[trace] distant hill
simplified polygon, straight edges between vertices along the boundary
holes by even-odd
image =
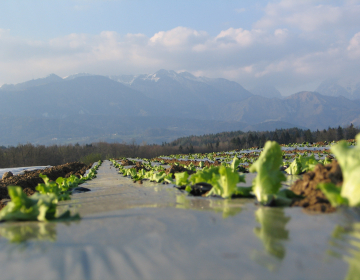
[[[340,85],[336,80],[330,79],[322,82],[319,86],[315,91],[318,92],[323,95],[338,97],[338,96],[342,96],[351,100],[360,99],[360,83],[358,83],[354,85],[345,86],[345,87]]]
[[[179,73],[179,74],[174,71],[161,70],[153,74],[134,76],[125,76],[111,77],[115,80],[145,94],[147,97],[163,101],[168,104],[171,104],[177,107],[177,110],[187,117],[191,117],[203,119],[212,119],[212,111],[218,110],[219,106],[231,102],[242,101],[253,95],[239,84],[225,79],[213,79],[201,77],[196,77],[187,72]]]
[[[338,125],[345,126],[350,124],[359,125],[358,118],[360,114],[360,108],[359,103],[350,100],[343,97],[337,97],[325,96],[315,92],[300,92],[284,99],[268,98],[257,96],[251,97],[242,102],[236,102],[225,105],[219,113],[218,119],[245,122],[251,124],[260,123],[266,121],[288,122],[296,126],[302,126],[314,129],[318,129],[325,128],[329,126],[333,127]]]
[[[3,115],[16,116],[24,116],[54,118],[64,118],[71,115],[79,115],[83,114],[92,115],[136,116],[157,115],[164,115],[172,113],[163,102],[150,99],[142,93],[102,76],[83,76],[75,79],[65,80],[61,79],[60,81],[28,88],[20,91],[2,91],[0,94],[2,102],[0,104],[0,111]]]
[[[24,90],[29,88],[48,84],[57,82],[61,82],[63,79],[60,77],[54,74],[52,74],[44,78],[35,79],[21,83],[15,85],[13,84],[5,84],[0,87],[0,90],[5,91],[19,91]]]
[[[352,98],[352,94],[346,89],[338,84],[337,83],[336,81],[332,80],[324,80],[315,91],[318,92],[323,95],[331,96],[336,97],[341,96],[345,97],[349,99]]]
[[[93,141],[129,141],[133,138],[150,143],[168,142],[178,137],[228,131],[270,130],[295,127],[315,129],[348,125],[352,123],[356,126],[360,125],[360,100],[350,100],[342,96],[328,96],[315,92],[300,92],[285,98],[270,98],[250,93],[237,83],[223,79],[212,79],[204,77],[197,77],[187,72],[177,73],[173,71],[161,70],[153,74],[133,76],[100,76],[82,73],[69,76],[63,79],[55,75],[10,86],[1,86],[0,95],[1,99],[0,108],[0,145],[13,145],[30,141],[34,143],[89,143]]]

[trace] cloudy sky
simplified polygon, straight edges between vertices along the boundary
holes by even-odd
[[[324,79],[333,79],[352,85],[360,81],[360,0],[339,1],[287,0],[271,1],[241,0],[176,0],[63,0],[59,1],[31,0],[0,0],[0,85],[7,83],[17,83],[46,76],[52,73],[62,76],[83,72],[104,75],[139,74],[150,73],[163,69],[192,72],[196,76],[221,77],[236,81],[249,89],[258,84],[268,84],[276,86],[285,96],[301,90],[314,90]]]

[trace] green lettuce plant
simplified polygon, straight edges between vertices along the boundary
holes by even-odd
[[[240,163],[240,160],[235,156],[237,155],[235,155],[230,165],[231,168],[233,172],[237,171],[238,167]]]
[[[313,170],[315,167],[319,162],[316,160],[314,155],[312,155],[308,157],[299,155],[299,156],[294,159],[294,160],[290,165],[285,171],[289,174],[296,175]]]
[[[210,184],[214,187],[208,192],[207,196],[213,195],[217,195],[226,198],[230,198],[234,195],[241,195],[246,196],[250,195],[251,189],[247,188],[239,187],[235,186],[240,182],[244,182],[245,184],[245,179],[243,175],[242,176],[238,173],[232,171],[232,169],[221,165],[218,169],[218,173],[213,174],[212,179],[211,177]]]
[[[250,172],[257,172],[257,175],[253,181],[253,191],[259,202],[266,205],[270,203],[275,198],[275,196],[279,191],[281,187],[281,182],[286,180],[285,175],[280,171],[280,167],[282,163],[282,154],[280,145],[274,141],[267,141],[264,147],[263,151],[260,155],[257,161],[252,164],[249,169]]]
[[[66,179],[64,183],[64,178],[60,177],[59,177],[57,181],[55,182],[50,181],[48,177],[46,175],[40,174],[39,176],[43,179],[44,183],[39,183],[36,187],[35,189],[41,194],[46,195],[55,195],[55,196],[59,201],[64,200],[66,200],[71,199],[70,198],[66,182],[67,181]],[[61,185],[58,184],[60,183]]]
[[[335,156],[341,168],[343,176],[343,183],[341,187],[338,187],[331,183],[323,183],[318,185],[333,206],[346,205],[353,207],[360,206],[360,148],[359,144],[354,147],[350,147],[346,141],[343,140],[332,146],[330,150]],[[358,143],[360,142],[360,133],[356,137],[357,144]]]
[[[69,210],[68,210],[58,217],[56,217],[56,208],[58,201],[58,199],[55,194],[42,194],[36,193],[29,197],[23,192],[21,187],[15,186],[8,186],[8,192],[11,200],[0,212],[0,220],[8,221],[11,220],[16,220],[45,221],[59,219],[71,220],[72,219],[79,219],[79,215],[71,216]]]
[[[175,175],[175,184],[179,186],[187,186],[189,183],[189,179],[188,181],[189,176],[187,172],[185,171],[186,172],[177,173],[173,174]]]

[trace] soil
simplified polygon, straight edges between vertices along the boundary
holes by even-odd
[[[143,169],[146,171],[149,171],[149,169],[148,169],[140,162],[136,162],[135,166],[131,167],[134,168],[135,168],[137,172],[138,172]]]
[[[5,172],[2,177],[3,180],[9,178],[13,176],[13,173],[10,171],[6,172]]]
[[[317,189],[317,184],[324,182],[331,182],[336,185],[340,187],[342,184],[343,179],[341,169],[339,165],[335,159],[332,163],[325,166],[319,164],[315,167],[313,171],[308,172],[303,175],[302,179],[297,180],[290,188],[296,194],[304,196],[305,198],[301,200],[295,201],[292,206],[299,206],[304,208],[309,211],[329,213],[336,210],[329,202],[324,195],[321,190]]]
[[[173,165],[164,171],[168,175],[170,173],[172,174],[172,178],[175,178],[174,174],[177,173],[185,172],[185,171],[190,175],[196,173],[196,172],[185,168],[185,167],[178,165],[179,166]]]
[[[90,169],[92,165],[86,165],[82,163],[78,162],[74,162],[47,168],[42,170],[30,171],[25,171],[24,174],[17,175],[1,180],[0,181],[0,209],[5,205],[1,200],[4,199],[9,199],[8,191],[7,190],[7,186],[18,186],[22,187],[24,192],[29,196],[35,193],[35,188],[39,183],[43,183],[43,179],[39,177],[40,173],[47,176],[50,180],[55,181],[59,177],[64,177],[66,178],[72,175],[79,176],[85,174],[86,170]]]
[[[172,165],[175,163],[183,164],[184,165],[188,165],[192,163],[196,166],[200,166],[199,165],[201,161],[191,160],[184,160],[170,159],[156,158],[152,159],[154,160],[161,161],[163,160],[166,164],[171,165]],[[220,162],[216,160],[215,162],[206,161],[202,161],[206,167],[217,166],[221,165],[221,163]]]
[[[121,165],[124,166],[134,165],[134,162],[131,161],[127,159],[125,160],[123,160],[121,161]]]
[[[213,186],[210,184],[202,182],[203,183],[196,183],[196,184],[191,186],[191,189],[190,194],[194,196],[203,196],[212,189]],[[177,186],[177,188],[181,190],[185,190],[186,186]]]

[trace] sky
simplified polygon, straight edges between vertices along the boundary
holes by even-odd
[[[360,0],[327,1],[299,0],[260,1],[252,0],[181,0],[102,0],[0,0],[0,85],[16,83],[47,76],[53,72],[62,77],[77,73],[88,73],[102,75],[144,74],[153,73],[161,69],[190,72],[195,75],[213,78],[224,78],[235,81],[249,89],[259,85],[274,85],[284,96],[303,90],[314,90],[322,81],[330,79],[346,85],[353,86],[360,81]]]

